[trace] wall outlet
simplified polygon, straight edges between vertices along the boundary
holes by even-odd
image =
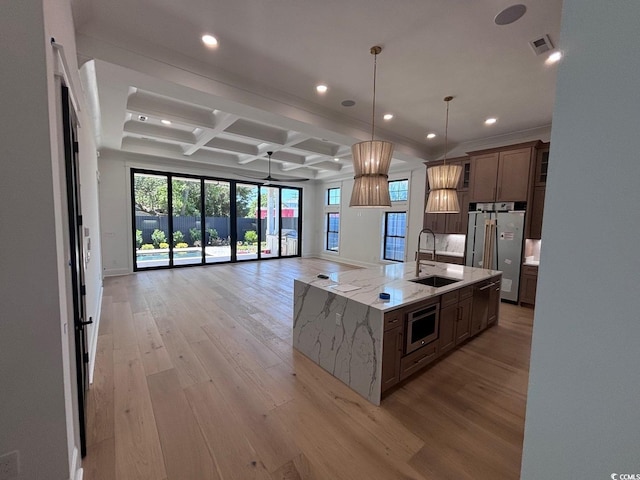
[[[336,313],[336,325],[339,326],[342,324],[342,314],[340,313]],[[2,480],[1,478],[0,480]]]
[[[19,475],[19,451],[15,451],[4,455],[0,457],[0,480],[9,480],[14,478]]]

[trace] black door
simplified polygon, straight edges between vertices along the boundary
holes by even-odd
[[[90,318],[87,322],[86,315],[84,272],[84,247],[82,217],[80,197],[80,187],[77,134],[75,113],[70,103],[69,93],[66,87],[62,85],[62,102],[67,195],[69,230],[69,264],[72,284],[75,342],[75,350],[81,453],[83,458],[86,454],[86,394],[89,386],[88,377],[88,356],[86,326],[93,322]]]

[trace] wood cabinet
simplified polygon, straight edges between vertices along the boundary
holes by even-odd
[[[434,361],[438,356],[438,342],[435,341],[401,358],[400,363],[400,380],[402,380]]]
[[[404,324],[400,325],[384,332],[383,341],[382,367],[381,382],[381,391],[383,392],[400,381],[400,362],[402,357],[404,346]]]
[[[471,336],[476,334],[497,322],[500,302],[500,288],[501,284],[499,276],[477,283],[474,287],[471,326]]]
[[[534,266],[524,265],[522,268],[520,282],[520,304],[534,305],[535,301],[537,285],[538,267]]]
[[[491,202],[495,201],[497,190],[497,176],[499,160],[499,152],[494,152],[489,154],[479,155],[472,155],[473,172],[472,177],[470,202]]]
[[[534,182],[535,186],[542,186],[546,185],[547,175],[548,171],[549,153],[549,143],[543,143],[538,147],[536,155],[536,162]]]
[[[472,297],[470,294],[469,296],[459,301],[455,333],[455,344],[457,345],[463,342],[470,337],[471,329]]]
[[[534,239],[541,239],[543,219],[545,195],[546,190],[545,186],[536,186],[534,189],[532,198],[531,207],[529,210],[530,214],[529,225],[529,233],[527,238]]]
[[[498,149],[482,152],[475,152],[471,154],[471,164],[470,202],[491,202],[526,201],[528,197],[529,185],[531,176],[532,160],[534,149],[534,144],[522,144],[520,148]]]
[[[495,277],[492,279],[492,286],[490,290],[489,303],[487,325],[488,328],[498,322],[500,301],[501,281],[499,277]]]
[[[381,392],[385,392],[405,379],[454,349],[474,334],[497,322],[499,299],[499,276],[475,284],[466,286],[414,304],[384,313],[384,328],[382,350]],[[405,354],[409,314],[422,306],[439,304],[438,327],[438,338],[410,353]],[[472,332],[472,325],[474,301],[474,293],[479,285],[489,285],[497,286],[497,290],[491,298],[495,305],[486,307],[485,320],[476,332]]]
[[[444,354],[455,347],[456,343],[455,333],[457,320],[459,311],[457,301],[456,304],[452,306],[444,308],[441,308],[440,312],[439,343],[439,350],[440,354]]]
[[[547,143],[542,145],[537,149],[534,179],[534,186],[530,200],[527,237],[531,239],[541,239],[547,176],[549,153],[549,144]]]

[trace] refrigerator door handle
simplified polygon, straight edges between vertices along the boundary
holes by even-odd
[[[485,222],[484,241],[483,264],[483,268],[491,269],[493,264],[493,255],[495,242],[496,232],[496,219],[486,219]]]

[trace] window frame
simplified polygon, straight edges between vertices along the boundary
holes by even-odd
[[[341,202],[341,187],[328,187],[327,190],[326,205],[334,207],[337,206],[339,207]],[[332,202],[331,193],[333,191],[338,191],[337,202]]]
[[[384,212],[384,222],[383,243],[383,247],[382,256],[384,261],[397,262],[401,263],[405,261],[406,253],[406,247],[407,231],[408,211],[404,210],[390,210]],[[387,243],[389,238],[403,238],[405,242],[402,258],[400,260],[393,258],[387,258]],[[389,221],[389,215],[395,215],[399,214],[403,214],[405,217],[405,226],[404,231],[402,236],[398,235],[388,235]]]
[[[394,183],[406,182],[406,198],[398,200],[395,200],[391,199],[391,203],[393,204],[397,204],[406,203],[409,201],[409,195],[410,183],[408,178],[403,178],[401,179],[389,180],[388,183],[390,194],[390,198],[391,196],[391,185]]]
[[[339,253],[340,235],[340,211],[327,211],[325,214],[326,229],[325,238],[325,244],[324,246],[326,251],[330,252]],[[329,235],[334,232],[337,236],[337,244],[334,250],[329,247]],[[337,220],[338,229],[334,231],[335,230],[330,230],[330,224],[331,226],[330,217],[333,215],[337,215]]]

